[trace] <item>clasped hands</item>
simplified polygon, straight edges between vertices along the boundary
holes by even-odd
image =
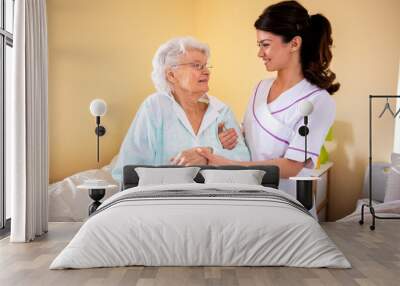
[[[170,160],[172,165],[190,166],[193,165],[207,165],[208,161],[207,157],[208,155],[212,155],[212,151],[211,148],[205,147],[197,147],[189,149],[188,149],[178,153],[177,155]]]
[[[174,157],[170,160],[172,165],[190,166],[193,165],[227,165],[232,164],[233,161],[219,155],[213,154],[213,149],[210,147],[195,147],[190,149],[185,150],[179,153]],[[224,123],[220,123],[218,126],[218,136],[221,143],[224,149],[232,150],[237,144],[238,135],[236,133],[235,129],[231,128],[226,131],[224,127]]]

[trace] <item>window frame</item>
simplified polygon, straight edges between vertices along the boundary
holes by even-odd
[[[5,130],[6,126],[5,121],[5,110],[6,84],[7,84],[5,80],[6,76],[6,61],[7,57],[6,52],[6,46],[13,48],[13,34],[6,30],[6,17],[10,15],[6,15],[6,0],[0,0],[1,10],[0,33],[0,64],[1,62],[0,71],[0,237],[9,232],[10,226],[10,219],[6,219],[6,199],[5,176]],[[13,6],[12,13],[14,14],[15,0],[10,0],[13,2]],[[15,15],[10,16],[12,17]]]

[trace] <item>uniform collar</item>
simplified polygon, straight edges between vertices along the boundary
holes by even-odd
[[[285,110],[299,102],[309,97],[309,94],[313,95],[312,94],[321,89],[316,86],[310,83],[307,79],[303,79],[295,85],[289,89],[285,91],[277,98],[272,102],[268,104],[265,102],[272,115],[280,112]],[[273,82],[273,79],[267,87],[267,94],[269,94],[269,91]]]

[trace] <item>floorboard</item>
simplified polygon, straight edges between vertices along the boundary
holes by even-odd
[[[356,223],[322,223],[323,227],[330,237],[343,252],[352,264],[353,269],[315,269],[279,267],[128,267],[75,270],[57,270],[50,271],[48,267],[57,254],[62,250],[80,228],[81,223],[49,223],[49,233],[31,243],[9,243],[9,238],[0,239],[0,285],[5,286],[31,285],[29,286],[55,285],[59,286],[90,285],[178,286],[182,285],[205,286],[225,285],[230,286],[299,285],[360,285],[364,286],[377,285],[389,286],[394,285],[400,285],[400,226],[400,222],[394,221],[378,221],[376,231],[370,231],[368,225],[361,226]]]

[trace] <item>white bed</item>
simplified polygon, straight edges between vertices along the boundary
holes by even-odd
[[[135,187],[116,194],[103,203],[96,214],[87,220],[73,239],[52,263],[49,269],[106,267],[136,265],[155,266],[181,266],[208,265],[231,266],[280,266],[350,268],[350,264],[341,252],[329,238],[315,219],[299,207],[299,203],[290,196],[276,189],[261,186],[230,184],[191,184]],[[162,192],[173,192],[173,190],[181,190],[171,197],[164,197]],[[139,197],[158,193],[161,197]],[[193,191],[206,196],[190,196]],[[255,197],[251,190],[259,192],[260,197]],[[224,192],[232,195],[221,197]]]
[[[88,218],[88,207],[93,202],[88,195],[88,191],[84,189],[78,189],[78,185],[83,185],[86,180],[103,180],[111,185],[120,185],[112,177],[111,172],[118,158],[117,154],[109,164],[99,169],[84,170],[55,183],[49,185],[48,189],[49,199],[49,222],[81,222]],[[119,191],[121,187],[113,187],[107,189],[104,199],[102,201],[113,195]],[[283,180],[285,184],[282,188],[288,187],[287,194],[292,195],[295,199],[296,193],[294,188],[291,184],[289,188],[288,180]],[[316,212],[316,205],[310,211],[313,216],[318,219]],[[306,170],[302,170],[299,176],[308,176],[309,174]]]

